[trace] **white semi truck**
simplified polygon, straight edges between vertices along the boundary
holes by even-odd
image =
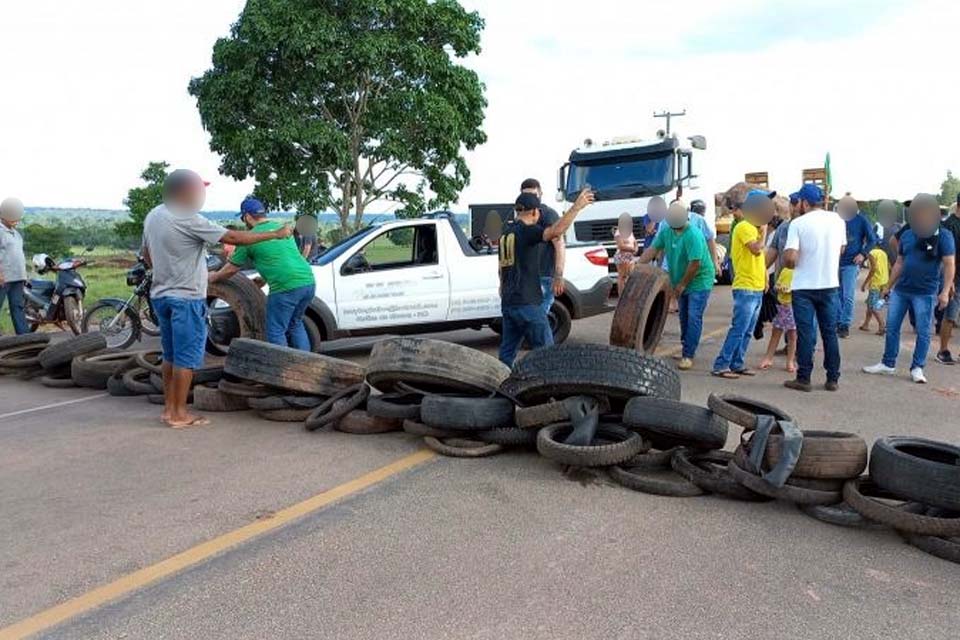
[[[568,160],[558,171],[558,201],[573,202],[584,187],[590,186],[596,194],[596,202],[582,213],[568,232],[567,241],[573,243],[602,243],[611,257],[615,251],[613,232],[621,213],[626,212],[633,216],[635,233],[639,239],[643,231],[642,219],[652,196],[660,196],[668,203],[681,196],[688,205],[694,198],[707,202],[707,222],[714,226],[713,192],[698,185],[696,180],[706,147],[706,139],[699,135],[682,138],[660,130],[654,140],[624,137],[597,144],[590,140],[571,152]],[[611,277],[615,277],[616,267],[610,262]]]

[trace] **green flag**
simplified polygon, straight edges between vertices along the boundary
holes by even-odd
[[[829,196],[832,192],[833,181],[832,180],[831,163],[831,159],[830,152],[827,152],[825,160],[824,165],[826,180],[826,193],[825,195]]]

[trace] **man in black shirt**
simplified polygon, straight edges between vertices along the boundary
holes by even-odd
[[[563,272],[565,261],[565,241],[562,235],[547,243],[540,244],[540,279],[543,298],[542,305],[544,312],[548,313],[554,301],[556,296],[562,295],[564,290]],[[541,200],[540,209],[540,224],[545,227],[555,224],[560,218],[558,213],[551,207],[542,203],[542,189],[539,181],[533,178],[528,178],[521,183],[521,193],[530,193],[535,195]]]
[[[505,226],[499,244],[500,289],[502,308],[502,335],[499,357],[507,366],[512,366],[522,341],[526,339],[532,349],[554,344],[546,313],[543,308],[543,295],[540,278],[541,246],[558,237],[562,237],[581,210],[593,202],[594,197],[592,191],[584,190],[570,209],[557,222],[546,226],[541,219],[540,200],[534,193],[521,193],[515,202],[516,219]]]

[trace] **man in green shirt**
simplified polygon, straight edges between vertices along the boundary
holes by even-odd
[[[309,339],[303,324],[303,316],[308,306],[315,296],[315,279],[311,268],[299,251],[294,239],[289,237],[237,248],[226,265],[218,271],[210,274],[209,279],[211,283],[230,278],[248,263],[252,264],[269,286],[266,307],[266,337],[268,342],[307,351],[311,350]],[[259,232],[267,232],[283,227],[282,223],[268,220],[264,205],[255,198],[249,197],[241,204],[240,218],[249,229]]]
[[[678,368],[685,371],[691,368],[702,334],[703,318],[715,279],[715,266],[704,235],[690,224],[687,209],[681,202],[674,202],[668,211],[666,221],[670,228],[661,231],[639,259],[639,263],[646,263],[666,257],[674,297],[678,302],[682,349],[682,353]]]

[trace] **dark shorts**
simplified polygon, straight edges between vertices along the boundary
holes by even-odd
[[[207,333],[207,306],[204,300],[164,297],[152,299],[153,307],[157,317],[161,336],[161,342],[164,361],[172,363],[174,367],[185,369],[197,369],[203,366]]]
[[[954,295],[951,299],[947,307],[945,308],[943,318],[955,325],[960,324],[960,298],[958,295]]]

